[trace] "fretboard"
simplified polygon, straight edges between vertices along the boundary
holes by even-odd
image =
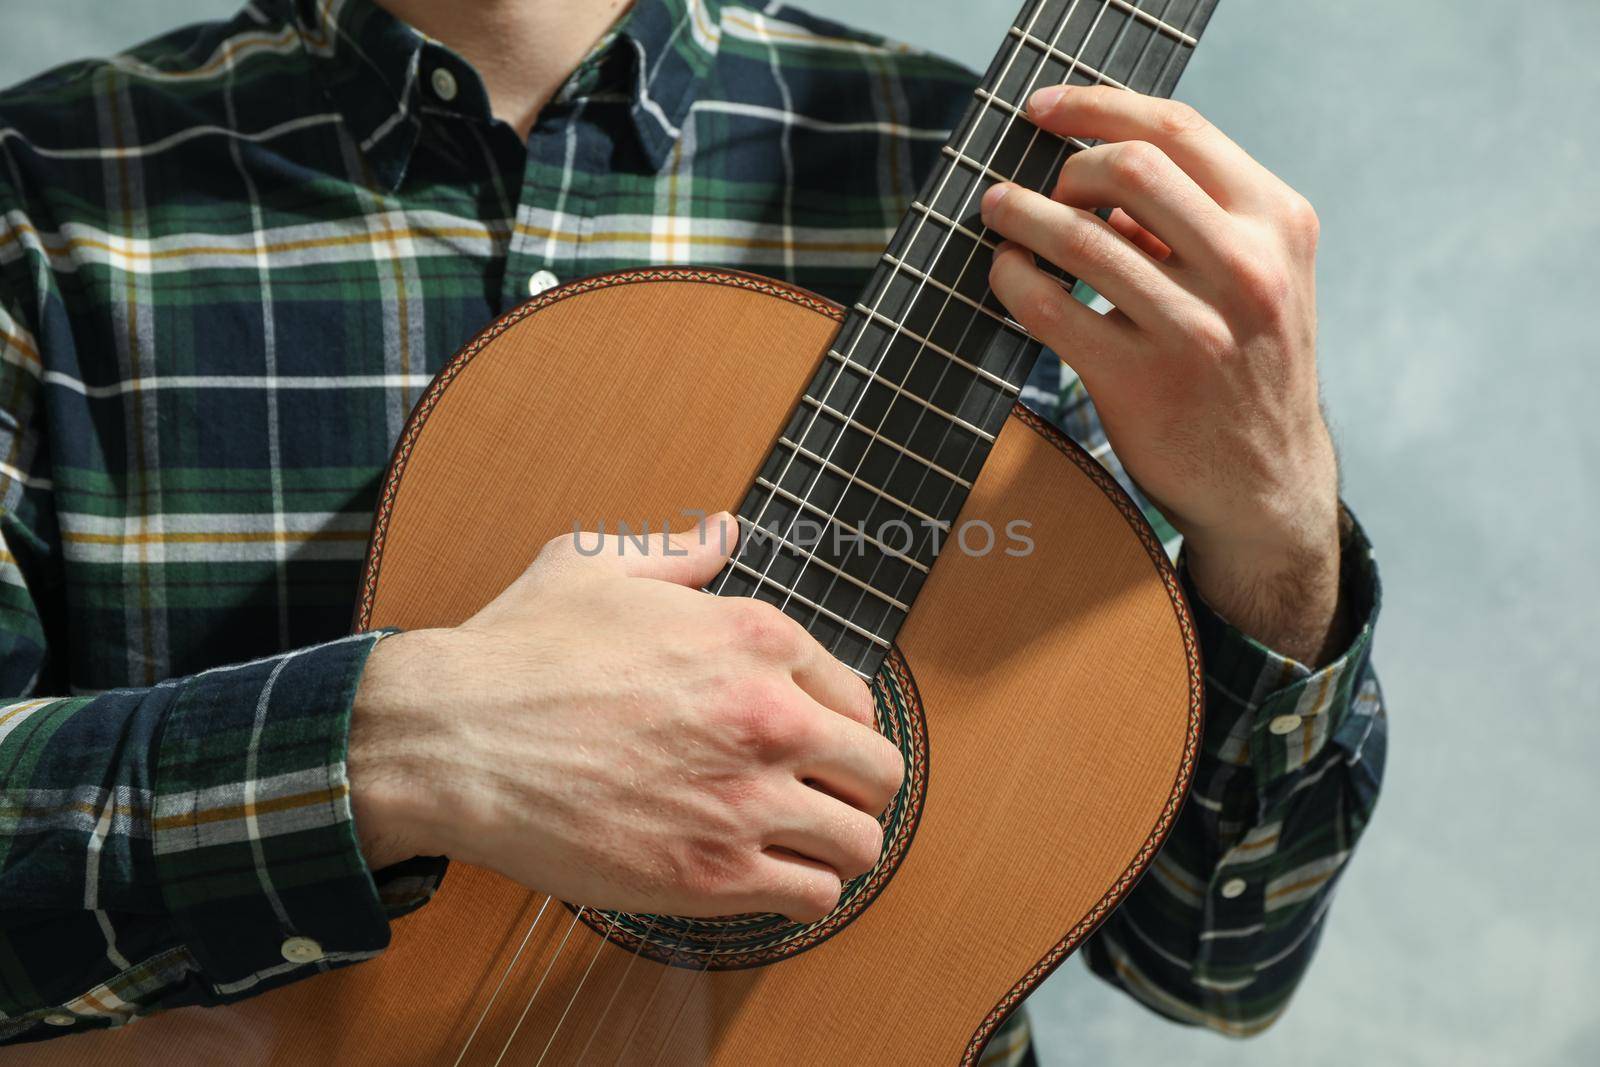
[[[995,239],[982,225],[978,209],[985,189],[1003,180],[1046,191],[1068,155],[1089,145],[1040,131],[1022,116],[1027,99],[1036,89],[1053,84],[1106,84],[1154,95],[1170,95],[1217,0],[1029,0],[1011,28],[936,166],[887,248],[861,298],[853,307],[739,509],[743,537],[732,561],[707,588],[718,595],[753,596],[778,605],[864,678],[875,674],[941,551],[1006,551],[1008,531],[962,528],[960,510],[1041,349],[990,292],[987,280]]]

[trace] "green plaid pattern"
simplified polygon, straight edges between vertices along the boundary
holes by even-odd
[[[651,263],[736,267],[788,279],[842,301],[854,300],[977,80],[951,63],[774,5],[759,9],[711,0],[640,0],[543,113],[526,144],[491,119],[482,82],[462,59],[363,0],[255,0],[228,23],[187,28],[117,57],[65,66],[0,95],[0,692],[16,702],[0,704],[0,1040],[25,1041],[122,1023],[173,1005],[223,1003],[381,952],[391,917],[428,899],[444,865],[425,859],[371,873],[353,835],[344,757],[350,702],[373,639],[346,633],[377,488],[406,412],[457,345],[523,298],[539,271],[563,278]],[[1314,673],[1251,642],[1193,599],[1208,665],[1208,725],[1193,797],[1151,873],[1085,950],[1095,970],[1162,1014],[1238,1034],[1261,1029],[1281,1012],[1311,956],[1336,880],[1374,807],[1383,765],[1384,714],[1367,658],[1379,596],[1370,551],[1352,522],[1344,581],[1364,624],[1348,654]],[[1056,360],[1042,360],[1025,396],[1120,473],[1082,388]],[[992,1042],[986,1063],[1020,1062],[1028,1040],[1021,1018]],[[298,936],[319,942],[321,960],[289,961],[283,943]],[[448,100],[435,87],[440,68],[454,75]]]

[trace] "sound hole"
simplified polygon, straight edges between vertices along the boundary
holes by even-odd
[[[584,909],[578,914],[592,930],[623,948],[662,963],[697,970],[730,970],[771,964],[808,949],[838,933],[863,912],[888,883],[908,852],[925,799],[928,770],[926,725],[920,698],[901,651],[896,646],[885,660],[873,682],[879,730],[901,749],[907,772],[899,792],[881,819],[884,830],[884,849],[875,868],[845,884],[837,909],[819,921],[801,925],[774,914],[752,914],[709,918],[645,915]]]

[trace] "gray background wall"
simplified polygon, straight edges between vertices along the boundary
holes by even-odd
[[[1595,248],[1600,247],[1596,110],[1600,102],[1600,5],[1591,0],[1546,0],[1538,6],[1482,0],[1347,0],[1341,3],[1224,0],[1179,92],[1314,201],[1325,223],[1320,267],[1323,377],[1344,461],[1347,496],[1373,536],[1388,588],[1377,657],[1394,715],[1387,788],[1376,821],[1341,890],[1319,960],[1287,1016],[1266,1035],[1245,1044],[1164,1024],[1070,963],[1032,1002],[1046,1064],[1571,1064],[1600,1062],[1600,926],[1591,894],[1600,880],[1600,858],[1589,810],[1599,799],[1600,705],[1589,633],[1600,597],[1592,534],[1599,521]],[[64,59],[112,50],[180,22],[230,12],[229,0],[5,0],[0,20],[0,83],[9,83]],[[810,8],[984,65],[1019,0],[808,0]]]

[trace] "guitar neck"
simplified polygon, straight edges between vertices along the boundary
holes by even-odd
[[[961,531],[959,512],[1042,347],[1013,322],[987,285],[994,238],[981,223],[978,209],[985,189],[1003,180],[1046,191],[1066,158],[1089,145],[1038,130],[1022,115],[1029,95],[1048,84],[1108,85],[1154,95],[1170,95],[1217,1],[1213,0],[1029,0],[1011,27],[930,176],[896,232],[859,301],[853,307],[739,509],[743,533],[739,550],[708,589],[719,595],[754,596],[779,606],[864,678],[874,675],[941,551],[954,539],[967,551],[1004,551],[1008,531]]]

